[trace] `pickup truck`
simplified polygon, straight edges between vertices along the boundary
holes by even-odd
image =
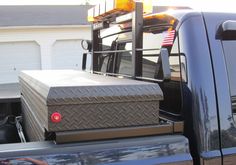
[[[236,13],[199,12],[191,10],[174,10],[158,13],[143,15],[143,4],[135,1],[135,9],[131,13],[122,11],[120,15],[115,9],[115,15],[110,16],[111,12],[95,15],[95,7],[92,13],[94,17],[92,25],[92,47],[85,41],[83,46],[88,48],[89,52],[84,54],[83,63],[83,70],[86,66],[86,56],[92,54],[92,73],[122,78],[126,78],[158,83],[163,92],[164,99],[160,104],[160,125],[165,125],[159,129],[160,133],[156,135],[133,137],[120,137],[116,139],[101,139],[93,141],[76,142],[56,145],[54,141],[32,142],[20,142],[18,134],[24,132],[24,126],[20,131],[13,127],[15,123],[14,116],[20,115],[20,103],[10,102],[12,109],[6,108],[9,112],[5,119],[0,122],[0,139],[2,143],[0,147],[0,164],[82,164],[87,165],[104,164],[108,165],[145,164],[200,164],[204,165],[213,164],[235,164],[236,156],[236,125],[235,121],[236,105],[236,79],[234,50],[236,46]]]

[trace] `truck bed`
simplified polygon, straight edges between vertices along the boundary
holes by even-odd
[[[96,138],[91,141],[85,137],[87,141],[81,142],[76,142],[64,144],[56,144],[55,141],[33,142],[22,143],[0,144],[0,164],[8,163],[9,164],[52,164],[87,164],[91,165],[100,164],[114,165],[125,164],[180,164],[192,164],[192,158],[189,149],[189,143],[186,137],[182,136],[183,130],[183,121],[175,120],[160,115],[160,123],[154,127],[142,129],[141,127],[131,131],[123,129],[119,132],[115,131],[117,139],[109,140],[105,139],[109,139],[112,132],[111,130],[102,130],[98,133],[95,132]],[[20,104],[20,99],[10,97],[4,100],[8,104],[17,103],[18,107]],[[83,136],[93,136],[94,132],[89,133],[85,131],[80,133],[81,139]],[[142,133],[142,137],[138,137],[143,129],[146,133]],[[66,134],[59,137],[68,138]],[[133,135],[137,133],[137,138]],[[15,108],[14,106],[9,108]]]

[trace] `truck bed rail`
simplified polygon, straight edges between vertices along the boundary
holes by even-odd
[[[164,117],[160,117],[160,124],[156,125],[143,126],[137,127],[117,128],[107,129],[89,130],[81,131],[77,131],[57,132],[55,133],[57,143],[62,143],[71,142],[82,141],[97,140],[101,140],[119,138],[126,138],[133,137],[146,136],[159,135],[168,134],[183,133],[184,123],[183,121],[174,121]]]

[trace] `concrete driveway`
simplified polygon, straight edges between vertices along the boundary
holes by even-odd
[[[20,101],[20,87],[18,83],[13,83],[11,84],[0,84],[0,102],[16,102]]]

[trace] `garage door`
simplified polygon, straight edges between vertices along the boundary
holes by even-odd
[[[9,83],[14,83],[18,82],[18,76],[21,70],[27,70],[40,69],[41,67],[40,53],[40,49],[39,45],[35,42],[9,42],[7,43],[0,43],[0,84]]]
[[[56,41],[54,45],[53,44],[52,55],[52,68],[55,69],[74,69],[81,70],[82,66],[82,55],[84,51],[83,50],[81,46],[81,40],[59,40],[61,41]],[[90,59],[88,59],[88,63],[90,63]]]

